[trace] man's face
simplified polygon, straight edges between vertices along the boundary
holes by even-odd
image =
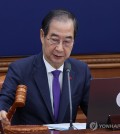
[[[44,36],[44,32],[41,28],[40,32],[40,36],[42,44],[42,48],[45,59],[49,62],[49,64],[55,68],[59,68],[70,55],[71,53],[72,47],[73,49],[74,37],[74,26],[72,20],[67,20],[66,22],[64,21],[60,21],[53,19],[55,20],[52,20],[50,24],[48,33],[46,37]]]

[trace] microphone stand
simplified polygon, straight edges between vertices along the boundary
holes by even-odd
[[[70,79],[70,69],[65,70],[67,71],[68,81],[69,97],[70,107],[70,125],[69,130],[74,130],[72,120],[72,105],[71,92]]]

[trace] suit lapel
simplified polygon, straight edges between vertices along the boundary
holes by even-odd
[[[42,57],[42,56],[38,58],[35,64],[37,65],[35,68],[34,78],[37,85],[40,93],[44,101],[47,108],[52,119],[54,120],[52,109],[51,103],[49,90],[48,81],[46,70]]]
[[[69,97],[68,82],[67,73],[64,69],[63,74],[63,80],[62,91],[60,103],[59,114],[58,119],[58,123],[61,122],[63,122],[64,117],[67,109],[69,105]],[[70,73],[70,77],[71,91],[72,93],[74,76],[74,73],[71,69]]]

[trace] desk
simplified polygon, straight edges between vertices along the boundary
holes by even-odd
[[[114,131],[106,129],[98,129],[94,131],[90,130],[91,129],[88,129],[84,130],[75,130],[61,131],[46,131],[40,132],[36,133],[38,132],[34,133],[25,133],[28,134],[120,134],[120,131],[116,130],[118,131]],[[17,134],[19,134],[18,132]]]
[[[109,134],[107,133],[112,134],[120,134],[120,131],[114,131],[106,129],[99,129],[94,131],[88,129],[84,130],[77,130],[63,131],[55,131],[49,134]]]

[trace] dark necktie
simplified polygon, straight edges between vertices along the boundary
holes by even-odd
[[[57,120],[59,109],[60,95],[60,86],[59,79],[59,75],[61,71],[57,70],[53,71],[52,70],[53,78],[53,82],[52,86],[53,94],[53,101],[54,113],[55,121],[57,121]]]

